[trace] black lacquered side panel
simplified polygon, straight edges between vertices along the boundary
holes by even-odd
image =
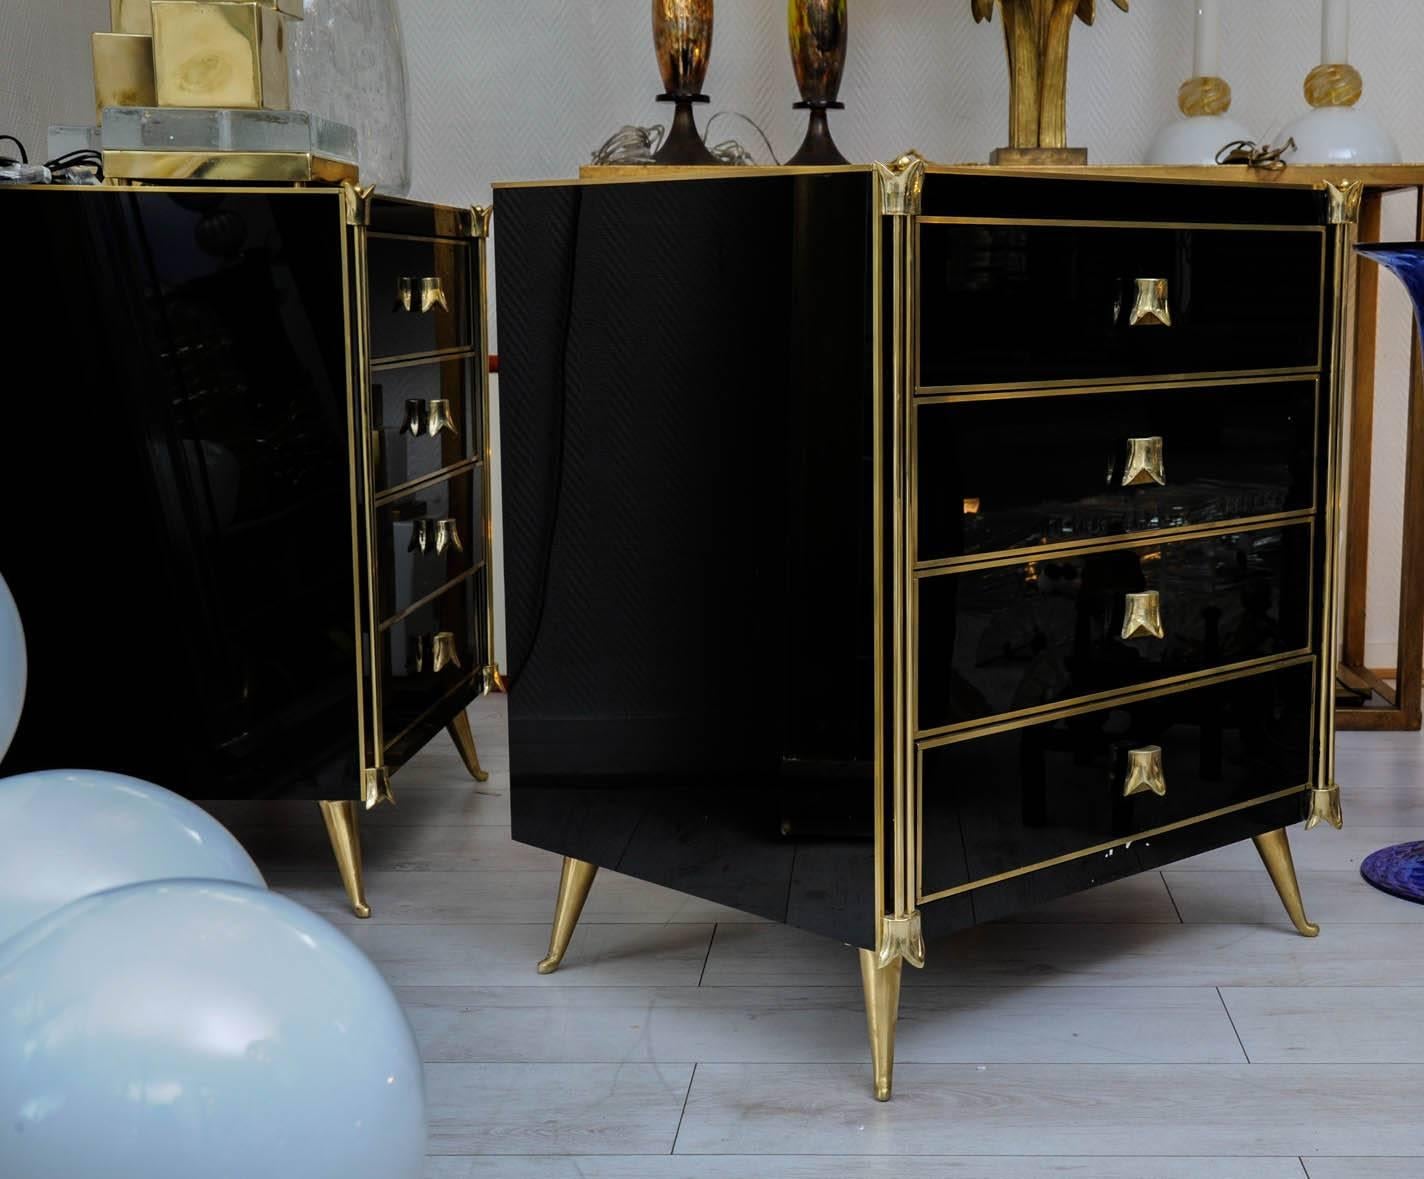
[[[472,279],[471,246],[466,242],[420,240],[370,235],[367,244],[370,290],[370,335],[373,360],[475,347],[472,337],[473,301],[479,297]]]
[[[1318,230],[1294,230],[955,224],[919,223],[919,387],[930,388],[1312,367],[1320,363],[1324,239]],[[1171,326],[1138,314],[1138,279],[1161,279]]]
[[[16,594],[30,643],[30,688],[20,731],[4,767],[8,773],[69,763],[132,773],[189,796],[350,798],[358,792],[357,713],[341,205],[337,192],[7,191],[0,187],[0,212],[10,230],[7,263],[16,274],[69,276],[61,298],[39,298],[33,284],[9,283],[0,292],[0,318],[15,346],[7,351],[10,409],[62,382],[64,414],[22,444],[21,412],[0,470],[0,569]],[[107,687],[95,705],[96,674]]]
[[[1310,645],[1311,527],[1303,523],[1285,527],[1055,557],[921,578],[918,583],[918,663],[919,725],[924,731],[1239,663],[1303,650]],[[1129,638],[1131,596],[1154,592],[1162,637],[1138,633]]]
[[[496,194],[501,332],[501,388],[509,651],[512,814],[516,839],[866,946],[873,943],[873,608],[871,551],[871,209],[865,174],[501,190]]]
[[[923,562],[1032,546],[1215,523],[1314,506],[1316,381],[1306,379],[1286,382],[1239,383],[1185,388],[1106,391],[1080,394],[919,404],[917,411],[916,448],[917,559]],[[1161,438],[1163,484],[1139,473],[1136,483],[1127,468],[1132,439]]]
[[[930,895],[1210,813],[1279,791],[1306,785],[1310,779],[1313,665],[1308,663],[1133,703],[1115,706],[926,749],[922,755],[923,895]],[[1125,797],[1130,751],[1160,746],[1165,795],[1147,791]]]
[[[371,393],[375,490],[379,492],[428,476],[483,452],[482,423],[479,400],[478,358],[379,369],[372,374]]]
[[[381,627],[383,741],[389,744],[399,741],[405,731],[484,665],[484,579],[469,576],[430,602]]]
[[[376,510],[377,565],[380,589],[378,616],[386,620],[433,594],[457,578],[470,574],[484,560],[482,494],[482,472],[477,467],[455,477],[426,485]]]

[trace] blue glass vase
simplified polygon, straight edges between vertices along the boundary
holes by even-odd
[[[1389,894],[1418,903],[1424,903],[1424,842],[1412,841],[1380,849],[1367,856],[1361,864],[1361,874],[1370,884]],[[1392,271],[1403,283],[1413,303],[1416,326],[1424,343],[1424,241],[1356,245],[1357,252]]]

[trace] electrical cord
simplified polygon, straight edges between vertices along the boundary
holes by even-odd
[[[12,157],[0,157],[0,164],[29,163],[28,154],[24,144],[18,137],[8,134],[0,134],[0,142],[10,141],[18,148],[20,154],[18,161]]]

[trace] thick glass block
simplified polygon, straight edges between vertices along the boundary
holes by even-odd
[[[101,151],[100,130],[97,126],[83,125],[50,125],[48,129],[47,146],[47,158],[52,160],[76,151]]]
[[[263,152],[307,152],[355,163],[357,156],[356,132],[352,127],[301,111],[144,107],[110,107],[103,112],[102,146],[109,150],[224,151]]]

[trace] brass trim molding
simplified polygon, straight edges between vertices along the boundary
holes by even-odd
[[[1250,384],[1320,378],[1321,364],[1270,369],[1226,370],[1205,370],[1194,373],[1138,374],[1117,378],[1108,377],[1051,381],[1028,381],[931,386],[916,385],[916,401],[921,404],[980,401],[984,400],[1054,396],[1084,392],[1145,391],[1236,384]]]
[[[1145,682],[1141,684],[999,714],[917,732],[914,739],[919,752],[946,745],[1097,711],[1116,705],[1125,705],[1305,664],[1314,660],[1313,648],[1307,648]]]
[[[216,181],[317,182],[334,183],[354,180],[357,175],[356,164],[302,152],[167,151],[109,149],[102,152],[105,178],[132,182],[189,180],[196,181]]]
[[[921,918],[917,909],[911,909],[905,916],[885,916],[882,920],[877,941],[876,964],[880,969],[888,966],[898,959],[915,968],[923,968],[925,961],[925,946],[921,926]]]
[[[363,799],[366,810],[372,809],[384,801],[394,804],[395,800],[390,785],[390,772],[385,766],[364,770],[362,775],[363,785]]]
[[[494,213],[493,205],[474,205],[470,207],[471,221],[470,237],[474,239],[488,239],[490,235]]]
[[[1360,179],[1342,179],[1337,182],[1326,182],[1324,186],[1329,202],[1329,224],[1334,225],[1357,225],[1359,218],[1365,184]]]
[[[926,161],[918,151],[912,149],[887,164],[876,162],[872,165],[880,181],[880,213],[886,216],[918,217],[920,213]]]
[[[485,569],[486,562],[482,559],[472,566],[396,614],[387,617],[378,625],[382,634],[420,609],[443,596]]]
[[[933,387],[918,387],[916,391],[916,407],[944,404],[970,404],[994,400],[1016,400],[1126,392],[1164,392],[1196,388],[1213,388],[1227,385],[1248,387],[1269,384],[1319,382],[1321,374],[1320,366],[1305,366],[1297,368],[1204,372],[1196,374],[1165,374],[1160,377],[1139,376],[1085,380],[1066,380],[1054,382],[989,384]]]
[[[474,456],[415,479],[377,492],[373,497],[375,506],[380,507],[405,497],[430,485],[446,481],[485,465],[483,456]]]
[[[1091,555],[1103,552],[1183,543],[1225,535],[1271,530],[1297,525],[1313,526],[1319,509],[1313,506],[1280,513],[1238,518],[1201,525],[1183,525],[1122,533],[1114,537],[1091,537],[1080,540],[996,550],[983,553],[918,562],[915,567],[916,581],[950,575],[1016,565],[1068,555]]]
[[[1326,823],[1338,830],[1343,828],[1343,818],[1340,797],[1340,789],[1338,783],[1334,783],[1324,788],[1311,788],[1310,793],[1310,810],[1304,828],[1309,831],[1322,823]]]
[[[403,354],[373,358],[369,367],[373,373],[398,368],[414,367],[466,357],[474,358],[479,350],[467,345],[458,348]]]
[[[1304,792],[1309,788],[1305,784],[1260,796],[1187,819],[1138,832],[1131,836],[1107,842],[1028,865],[1021,868],[974,880],[965,884],[919,896],[917,903],[923,905],[1038,871],[1135,843]]]
[[[375,185],[360,186],[353,180],[344,181],[341,185],[340,190],[346,226],[351,227],[363,227],[368,225],[371,201]]]
[[[926,215],[919,218],[921,226],[942,225],[971,225],[1012,228],[1037,227],[1146,229],[1151,230],[1199,230],[1254,232],[1309,233],[1324,236],[1324,227],[1319,225],[1267,223],[1249,223],[1091,219],[1031,218],[1005,218],[974,216],[952,216]]]
[[[456,237],[444,237],[431,235],[408,234],[386,231],[367,230],[368,239],[373,240],[403,241],[453,247],[464,249],[470,246],[469,240]]]

